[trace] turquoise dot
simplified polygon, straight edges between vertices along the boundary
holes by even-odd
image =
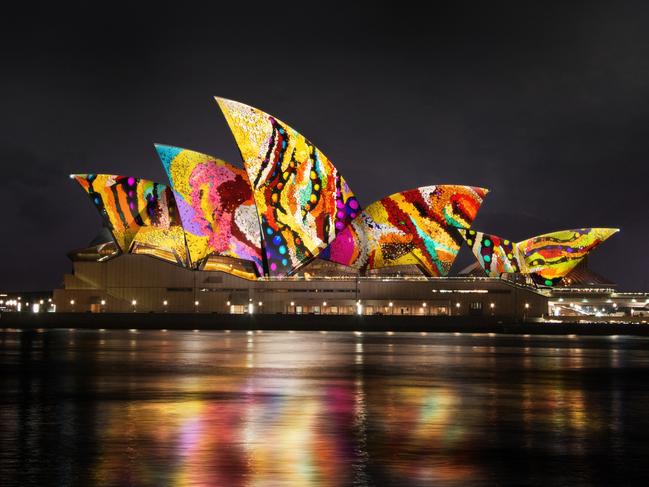
[[[283,266],[286,266],[288,263],[287,259],[283,258],[285,259],[281,259],[283,260],[281,261]]]
[[[282,244],[279,248],[279,250],[280,254],[284,255],[286,252],[286,247],[283,245]]]
[[[273,230],[271,228],[267,228],[266,231],[266,232],[268,235],[272,235],[273,234]]]
[[[488,255],[484,255],[486,256],[483,256],[484,261],[488,263],[491,262],[491,257]]]
[[[491,241],[487,239],[486,238],[483,242],[483,245],[486,247],[490,247],[491,245]]]

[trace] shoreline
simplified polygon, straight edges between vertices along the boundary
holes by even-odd
[[[266,314],[244,315],[198,313],[187,314],[183,313],[45,313],[39,314],[17,313],[5,313],[0,316],[0,329],[37,330],[41,329],[138,330],[165,330],[244,331],[253,330],[274,331],[314,331],[411,332],[528,334],[543,335],[620,335],[649,336],[649,325],[640,323],[622,323],[546,322],[538,320],[516,321],[495,317],[449,316],[359,315],[296,315]]]

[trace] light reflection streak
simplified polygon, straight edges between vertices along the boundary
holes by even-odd
[[[584,347],[585,338],[528,338],[479,335],[471,336],[369,333],[226,333],[200,332],[137,333],[113,331],[94,335],[76,334],[73,349],[67,331],[60,345],[66,353],[55,355],[75,366],[92,356],[92,370],[99,374],[93,383],[68,373],[58,380],[66,394],[80,387],[95,400],[92,407],[75,405],[69,415],[90,411],[91,430],[78,430],[78,422],[66,421],[66,436],[89,435],[98,447],[88,468],[95,483],[109,486],[184,485],[383,485],[499,483],[493,469],[483,460],[482,451],[493,454],[499,429],[514,424],[515,434],[507,440],[518,449],[569,457],[575,462],[584,461],[597,439],[608,433],[619,450],[624,432],[625,391],[604,399],[592,391],[601,380],[582,375],[602,367],[614,367],[617,371],[628,365],[649,364],[646,354],[628,354],[607,339],[599,339],[600,348]],[[44,344],[41,336],[26,357],[36,361],[36,350]],[[2,420],[15,422],[15,414],[0,411]],[[28,337],[5,340],[18,348]],[[597,477],[581,478],[582,483],[597,482]],[[124,367],[124,356],[133,359]]]

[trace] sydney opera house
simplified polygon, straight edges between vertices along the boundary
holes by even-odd
[[[166,184],[133,177],[92,173],[70,175],[85,191],[101,216],[102,229],[90,246],[69,253],[74,270],[64,278],[64,286],[53,293],[58,311],[95,312],[166,312],[444,315],[481,314],[540,317],[549,314],[548,303],[563,293],[600,289],[610,294],[612,286],[584,266],[586,255],[618,230],[607,228],[584,228],[558,231],[517,242],[472,229],[472,224],[489,190],[479,187],[437,184],[396,192],[363,208],[350,186],[329,159],[307,139],[284,122],[260,110],[234,101],[216,98],[242,155],[243,168],[192,150],[159,144],[155,147],[169,180]],[[467,245],[476,257],[476,264],[452,278],[448,274],[462,245]]]

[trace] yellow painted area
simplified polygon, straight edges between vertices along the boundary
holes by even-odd
[[[521,258],[521,264],[524,268],[524,272],[538,274],[544,278],[549,279],[564,277],[591,251],[619,230],[611,228],[590,228],[592,229],[564,230],[550,233],[534,237],[518,243],[517,247]]]

